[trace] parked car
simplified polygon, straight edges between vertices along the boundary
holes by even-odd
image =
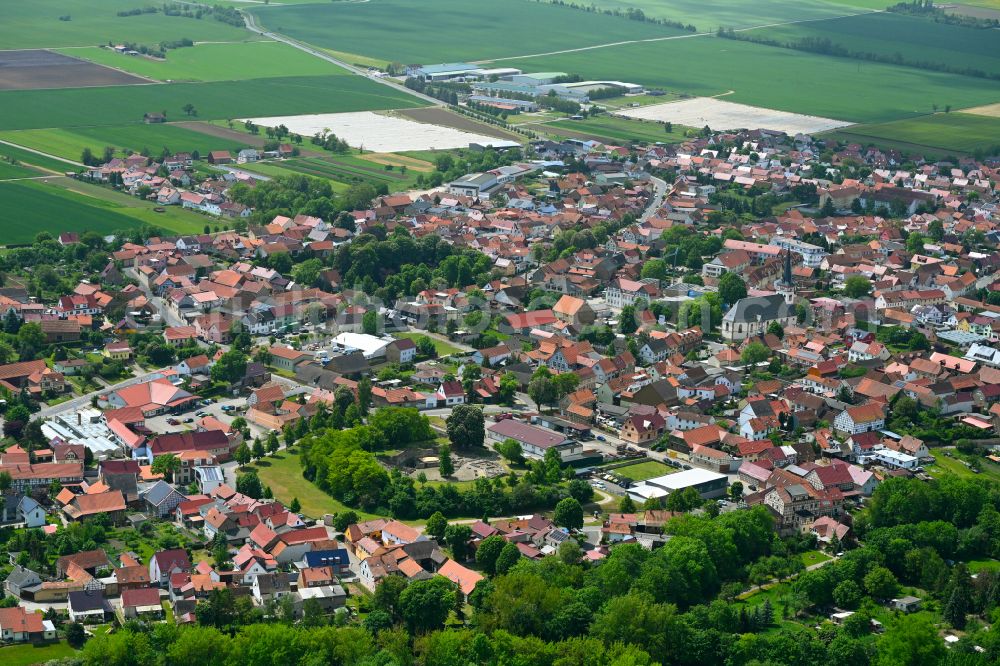
[[[170,425],[179,425],[180,422],[175,418],[168,418],[166,422]]]
[[[200,411],[196,413],[196,416],[200,418],[208,415],[208,412],[204,411]]]
[[[601,435],[597,435],[596,438],[597,441],[606,442],[607,440],[605,436]]]
[[[194,419],[189,417],[189,418],[184,419],[183,423],[193,423],[194,421]]]

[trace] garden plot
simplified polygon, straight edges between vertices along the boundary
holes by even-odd
[[[847,126],[851,123],[828,118],[793,113],[730,102],[712,98],[696,98],[687,100],[654,105],[620,111],[617,115],[633,118],[673,123],[696,127],[708,126],[714,130],[747,129],[765,129],[785,132],[789,134],[818,132],[831,130]]]
[[[307,137],[327,131],[346,141],[350,146],[381,153],[438,149],[467,148],[470,143],[493,144],[507,143],[497,138],[433,124],[423,123],[404,118],[368,112],[337,113],[255,118],[248,119],[261,127],[274,127],[285,125],[291,132]]]

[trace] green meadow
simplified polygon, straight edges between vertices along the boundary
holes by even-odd
[[[283,43],[271,41],[252,41],[240,43],[207,43],[178,49],[170,50],[164,60],[121,54],[107,48],[98,47],[62,49],[61,53],[161,81],[220,81],[279,77],[291,74],[298,76],[318,76],[342,74],[343,70],[335,65]]]
[[[464,0],[372,0],[364,3],[337,3],[247,7],[265,27],[318,46],[343,52],[405,63],[427,64],[541,53],[592,45],[686,34],[674,28],[555,5],[524,0],[495,0],[476,2]]]
[[[186,38],[196,41],[217,41],[246,39],[251,34],[243,28],[230,25],[208,16],[199,19],[165,15],[161,12],[123,17],[117,16],[117,12],[148,6],[158,6],[163,4],[133,0],[10,0],[2,3],[0,14],[0,43],[6,49],[51,48],[131,42],[149,45]],[[70,20],[59,20],[67,16]]]
[[[289,77],[203,83],[186,83],[49,90],[17,90],[0,92],[0,130],[92,126],[114,126],[142,122],[143,113],[166,111],[168,120],[200,119],[205,120],[260,116],[358,111],[421,106],[425,103],[403,92],[344,71],[334,76]],[[182,109],[188,103],[195,105],[196,117],[187,117]]]

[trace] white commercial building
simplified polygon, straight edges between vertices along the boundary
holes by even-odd
[[[384,357],[386,353],[386,347],[395,340],[390,337],[384,338],[362,333],[353,333],[345,332],[338,335],[331,341],[335,350],[347,352],[361,351],[366,359]]]
[[[640,502],[653,498],[658,499],[666,496],[673,492],[691,487],[695,488],[703,499],[717,498],[726,494],[728,485],[728,479],[727,475],[701,469],[696,468],[653,478],[635,485],[628,489],[629,496],[634,500]]]

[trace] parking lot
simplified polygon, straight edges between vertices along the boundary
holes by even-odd
[[[198,421],[205,416],[210,415],[228,425],[238,416],[242,416],[246,409],[246,397],[214,400],[205,405],[205,400],[199,401],[189,409],[183,412],[158,416],[147,419],[146,426],[151,430],[157,433],[175,433],[195,429]],[[249,427],[253,437],[266,436],[268,432],[250,422]]]

